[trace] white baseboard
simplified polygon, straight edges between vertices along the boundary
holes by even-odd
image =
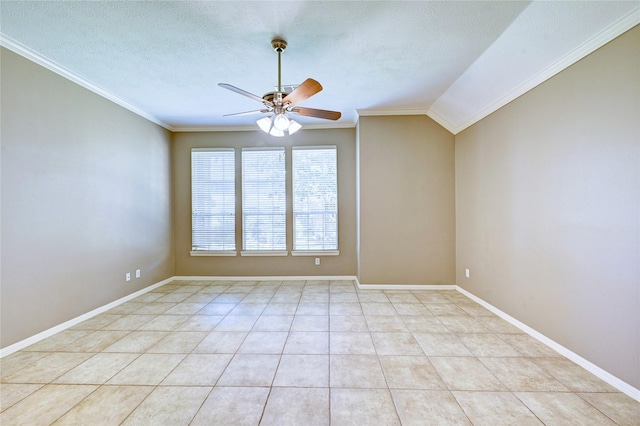
[[[246,280],[255,281],[295,281],[326,280],[335,281],[342,280],[357,281],[356,276],[174,276],[172,280],[186,280],[199,281],[203,280],[207,281],[211,280],[238,281]]]
[[[306,280],[330,280],[334,281],[343,280],[357,281],[356,276],[264,276],[260,277],[252,276],[243,276],[245,277],[231,276],[227,277],[221,276],[174,276],[164,280],[133,293],[72,319],[4,348],[0,348],[0,358],[7,356],[67,329],[95,316],[164,285],[177,280],[233,280],[237,281],[242,280],[272,281],[276,280],[281,281]]]
[[[9,346],[0,349],[0,358],[7,356],[53,335],[76,325],[82,322],[117,306],[164,285],[174,280],[172,277],[151,285],[133,293],[79,316],[25,339]]]
[[[568,349],[514,318],[480,298],[456,285],[361,284],[356,276],[301,276],[295,277],[289,276],[239,277],[205,276],[174,276],[142,289],[42,332],[4,348],[0,348],[0,358],[9,355],[104,312],[173,281],[182,280],[233,280],[237,281],[244,280],[264,281],[275,280],[285,281],[298,280],[327,280],[336,281],[349,280],[354,281],[359,289],[388,290],[456,290],[554,350],[577,364],[620,391],[640,402],[640,390],[630,385]]]
[[[616,377],[594,364],[535,330],[497,308],[480,298],[458,286],[456,286],[457,291],[468,297],[474,301],[508,322],[557,352],[585,369],[610,385],[624,393],[640,403],[640,390]]]
[[[456,290],[457,285],[444,285],[401,284],[361,284],[356,280],[357,288],[364,290]]]

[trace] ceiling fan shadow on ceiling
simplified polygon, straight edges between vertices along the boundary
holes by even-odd
[[[332,120],[338,120],[341,116],[340,112],[296,106],[301,102],[323,90],[321,84],[314,79],[308,78],[291,92],[286,92],[283,88],[281,82],[281,55],[287,46],[286,40],[274,39],[271,44],[278,56],[278,80],[277,91],[269,92],[261,97],[248,92],[226,83],[218,83],[219,86],[262,103],[265,108],[249,111],[224,115],[224,117],[259,113],[263,113],[268,115],[256,121],[261,130],[271,135],[279,137],[292,134],[299,130],[302,126],[296,121],[290,118],[289,114]]]

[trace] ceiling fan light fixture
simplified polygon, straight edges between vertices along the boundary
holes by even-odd
[[[260,128],[262,130],[266,133],[270,133],[272,126],[272,116],[266,116],[256,121],[256,122]]]
[[[290,120],[285,113],[280,113],[275,115],[273,119],[273,123],[274,127],[280,130],[285,131],[289,128],[290,124]]]
[[[296,121],[286,116],[283,112],[282,114],[272,115],[262,118],[256,121],[260,129],[266,133],[276,137],[282,137],[286,135],[290,135],[296,132],[302,128],[302,125]],[[287,124],[285,128],[281,128],[283,124]]]
[[[256,122],[262,131],[276,137],[281,137],[285,136],[285,130],[281,130],[274,126],[274,116],[268,116],[260,119],[256,121]]]
[[[271,44],[278,56],[278,83],[276,91],[267,93],[261,97],[225,83],[219,83],[219,86],[262,103],[266,109],[245,112],[225,115],[225,116],[250,114],[259,112],[271,114],[256,121],[261,130],[273,136],[280,137],[293,134],[302,128],[302,125],[289,117],[288,113],[311,117],[334,120],[338,120],[341,116],[340,112],[301,107],[297,107],[298,104],[321,91],[322,87],[319,82],[310,78],[289,90],[284,90],[281,81],[281,55],[287,46],[286,40],[274,39]]]
[[[285,132],[281,130],[274,127],[273,127],[269,133],[272,136],[278,137],[282,137],[285,136]]]
[[[289,135],[290,135],[296,132],[302,128],[301,124],[296,121],[292,119],[290,119],[290,122],[288,130]]]

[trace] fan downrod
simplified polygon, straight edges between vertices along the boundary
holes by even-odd
[[[268,131],[260,123],[260,127],[269,133],[274,125],[274,121],[278,116],[283,115],[287,118],[286,113],[290,113],[310,117],[332,120],[339,120],[341,116],[341,112],[302,107],[296,106],[301,102],[307,99],[321,91],[322,87],[319,82],[310,78],[307,79],[301,84],[296,87],[289,89],[291,91],[284,91],[281,83],[281,57],[287,46],[287,42],[279,38],[273,38],[270,44],[277,54],[278,64],[278,85],[276,91],[269,92],[260,97],[231,85],[224,83],[217,84],[223,88],[234,92],[262,103],[266,109],[233,114],[226,115],[239,115],[250,114],[259,112],[269,114],[267,118],[271,126]],[[263,121],[265,119],[260,119],[259,123]]]
[[[273,48],[277,53],[281,53],[285,50],[287,46],[287,42],[285,40],[279,39],[274,39],[270,42]]]

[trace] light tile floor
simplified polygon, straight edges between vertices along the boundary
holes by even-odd
[[[188,425],[460,425],[610,425],[640,425],[640,404],[605,383],[456,291],[400,291],[358,290],[351,281],[175,281],[0,360],[1,380],[1,425]]]

